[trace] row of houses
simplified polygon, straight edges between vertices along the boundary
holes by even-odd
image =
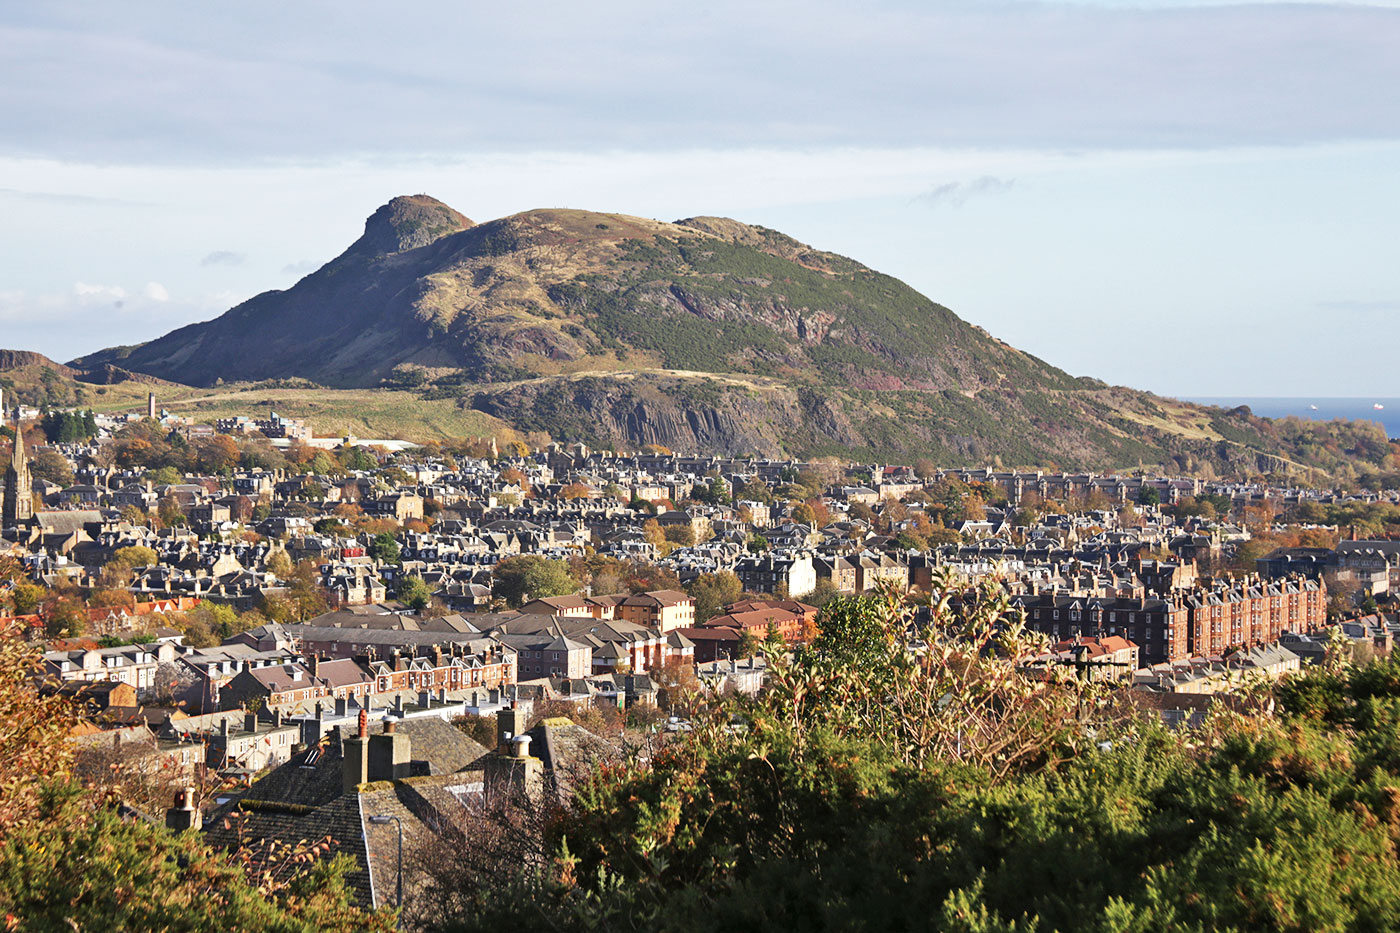
[[[1121,636],[1140,646],[1145,664],[1172,662],[1195,656],[1218,656],[1236,648],[1248,648],[1276,644],[1285,632],[1312,633],[1326,626],[1326,583],[1301,577],[1278,580],[1266,581],[1256,578],[1239,581],[1224,581],[1171,595],[1136,598],[1023,594],[1013,597],[1011,605],[1023,613],[1028,627],[1058,640],[1080,636]]]

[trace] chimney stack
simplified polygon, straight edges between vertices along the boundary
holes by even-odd
[[[362,708],[359,715],[357,735],[343,740],[342,784],[343,792],[347,794],[354,793],[359,785],[369,782],[370,739],[368,733],[368,714],[366,709]]]
[[[411,747],[409,735],[396,732],[397,721],[389,720],[385,722],[383,733],[370,737],[369,742],[368,769],[368,781],[396,780],[410,776],[411,764]]]
[[[191,830],[200,830],[202,823],[202,813],[196,804],[197,798],[195,788],[187,786],[176,792],[174,799],[174,806],[166,811],[166,826],[173,831],[180,832]]]
[[[511,754],[510,741],[526,731],[526,717],[524,711],[514,706],[508,709],[503,709],[497,712],[498,751],[505,756]]]

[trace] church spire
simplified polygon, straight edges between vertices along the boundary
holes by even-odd
[[[26,455],[21,424],[17,418],[15,425],[15,439],[10,461],[5,470],[5,489],[3,507],[0,511],[0,528],[11,528],[29,520],[33,515],[32,477]]]

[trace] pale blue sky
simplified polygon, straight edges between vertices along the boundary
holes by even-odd
[[[1400,93],[1400,11],[1392,4],[1160,4],[1069,2],[709,3],[600,2],[587,4],[251,3],[230,7],[61,3],[0,11],[0,344],[67,358],[211,317],[260,290],[285,287],[347,246],[374,208],[395,194],[429,192],[479,221],[534,207],[568,206],[660,217],[720,214],[770,226],[899,276],[973,323],[1072,372],[1178,395],[1397,395],[1389,358],[1400,334]]]

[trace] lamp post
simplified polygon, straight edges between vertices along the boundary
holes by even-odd
[[[390,815],[370,815],[369,820],[372,824],[381,825],[386,825],[391,821],[396,824],[398,835],[398,858],[396,887],[397,925],[401,930],[403,926],[403,894],[402,853],[403,833],[401,820],[398,816]]]

